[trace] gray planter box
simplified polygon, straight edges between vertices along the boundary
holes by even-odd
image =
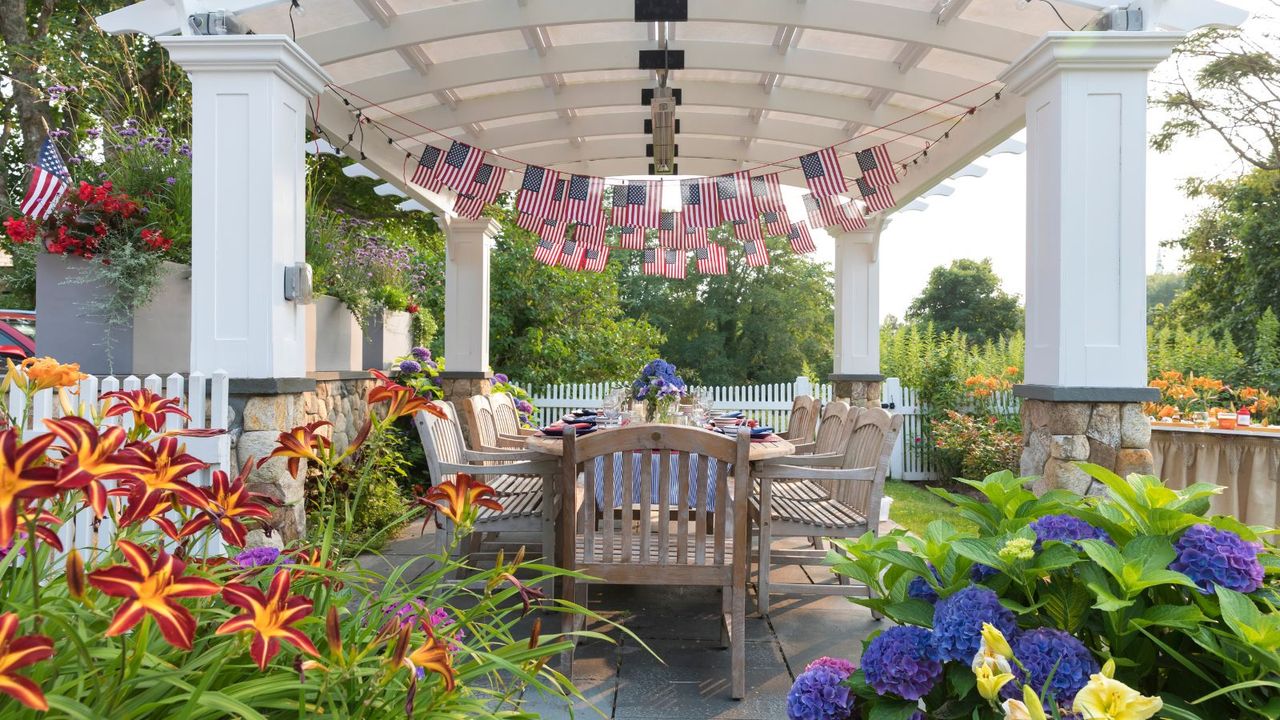
[[[188,372],[191,341],[191,292],[189,267],[168,262],[160,266],[161,279],[150,302],[136,311],[131,323],[113,326],[93,310],[95,299],[111,291],[99,283],[83,283],[75,281],[87,270],[85,259],[40,253],[37,259],[36,286],[37,324],[36,353],[53,357],[63,362],[78,362],[83,372],[94,374],[138,375]]]
[[[312,305],[306,306],[308,359],[307,372],[344,371],[357,371],[362,369],[364,337],[353,313],[338,298],[319,294]]]
[[[373,368],[384,369],[395,359],[408,354],[412,346],[411,317],[410,313],[399,311],[384,313],[382,317],[367,321],[364,330],[363,357],[363,369]]]

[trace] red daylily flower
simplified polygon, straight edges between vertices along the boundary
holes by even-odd
[[[14,541],[19,542],[24,538],[33,518],[35,523],[34,535],[38,540],[59,552],[63,550],[62,542],[57,533],[56,528],[62,524],[62,519],[52,513],[42,510],[36,511],[36,505],[32,503],[17,513],[17,530]]]
[[[176,415],[189,421],[191,416],[181,408],[179,398],[161,396],[146,388],[136,390],[111,392],[102,394],[101,399],[119,400],[107,408],[104,417],[113,417],[132,413],[135,425],[144,425],[154,432],[161,432],[169,415]]]
[[[126,540],[118,540],[117,544],[129,565],[117,565],[89,573],[89,583],[108,596],[127,598],[117,611],[105,634],[109,637],[117,636],[131,629],[148,615],[154,618],[164,638],[175,647],[191,650],[196,622],[190,611],[177,602],[177,598],[206,597],[218,594],[220,587],[208,579],[183,576],[186,564],[159,548],[154,559],[141,547]]]
[[[19,620],[15,613],[9,612],[0,615],[0,692],[7,694],[29,708],[39,711],[47,711],[49,707],[41,688],[28,678],[18,675],[14,671],[53,656],[53,640],[47,636],[32,635],[15,638]]]
[[[152,515],[155,508],[161,501],[171,497],[196,508],[205,509],[206,497],[202,492],[183,479],[206,467],[205,463],[184,452],[177,439],[172,437],[163,437],[155,443],[141,442],[130,446],[130,450],[145,469],[133,478],[122,481],[121,486],[128,491],[128,505],[120,520],[120,525],[126,526]]]
[[[53,435],[42,435],[20,444],[16,432],[12,429],[0,430],[0,547],[7,547],[13,542],[19,510],[25,508],[24,499],[37,499],[51,497],[57,493],[55,485],[57,472],[53,467],[43,466],[44,454],[55,439]]]
[[[244,547],[247,530],[241,519],[257,518],[265,524],[271,520],[271,512],[259,499],[274,503],[274,500],[263,494],[251,492],[247,489],[245,481],[252,467],[251,462],[246,462],[239,475],[232,481],[226,472],[220,470],[213,472],[211,488],[199,488],[206,498],[203,512],[184,526],[181,533],[181,537],[189,537],[205,527],[215,523],[224,541],[235,546]]]
[[[504,507],[494,498],[495,492],[493,488],[475,480],[471,475],[460,473],[452,480],[431,487],[421,499],[422,503],[431,506],[457,524],[464,524],[470,520],[475,508],[484,507],[500,512]]]
[[[101,481],[135,479],[146,469],[137,454],[122,450],[126,437],[125,431],[119,427],[112,427],[100,433],[93,423],[80,417],[70,416],[59,419],[45,420],[46,428],[64,444],[54,448],[63,452],[64,456],[58,468],[57,489],[83,489],[88,503],[100,519],[105,513],[108,492]]]
[[[318,432],[321,428],[333,425],[326,421],[316,421],[306,425],[298,426],[287,432],[280,432],[277,441],[277,447],[266,457],[259,461],[258,466],[260,467],[272,458],[281,457],[288,459],[287,467],[292,477],[296,478],[302,460],[306,460],[321,463],[332,454],[332,440]]]
[[[383,373],[376,370],[369,371],[383,383],[369,390],[367,397],[368,403],[372,405],[388,402],[387,417],[388,422],[421,411],[426,411],[442,419],[448,419],[446,412],[430,400],[421,396],[413,389],[395,382]]]
[[[441,642],[434,634],[428,622],[423,619],[422,626],[427,636],[426,641],[416,649],[406,655],[402,662],[415,674],[411,682],[415,683],[420,673],[425,675],[426,671],[435,672],[442,677],[446,691],[452,691],[455,686],[456,678],[452,665],[452,660],[447,643]]]
[[[301,650],[313,655],[320,655],[309,638],[299,630],[290,626],[309,615],[313,608],[312,600],[300,595],[290,596],[291,571],[280,569],[273,577],[267,593],[253,587],[238,583],[228,583],[222,590],[222,596],[230,604],[248,611],[223,623],[215,632],[219,635],[248,631],[255,633],[251,645],[251,656],[262,670],[279,651],[281,640],[285,640]]]

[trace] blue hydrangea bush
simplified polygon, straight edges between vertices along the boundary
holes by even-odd
[[[1022,717],[1024,704],[1041,705],[1046,719],[1088,718],[1111,687],[1124,687],[1134,705],[1113,717],[1185,720],[1280,718],[1280,559],[1268,528],[1247,526],[1228,516],[1208,516],[1210,498],[1222,489],[1205,483],[1174,491],[1152,476],[1119,477],[1098,465],[1081,466],[1108,487],[1105,496],[1083,498],[1061,490],[1038,497],[1028,489],[1032,480],[998,472],[982,481],[962,481],[977,491],[971,495],[933,489],[979,529],[962,534],[946,521],[933,521],[921,538],[898,530],[886,536],[834,541],[844,554],[833,558],[835,572],[872,588],[871,599],[854,599],[894,622],[865,642],[859,666],[837,684],[830,668],[814,674],[789,710],[793,717],[874,720],[919,717],[950,719]],[[995,658],[983,638],[983,624],[1006,639],[1011,658]]]

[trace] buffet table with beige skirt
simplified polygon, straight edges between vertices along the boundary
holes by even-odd
[[[1151,446],[1156,474],[1174,488],[1184,488],[1196,482],[1204,482],[1224,486],[1224,492],[1212,499],[1212,514],[1231,515],[1248,524],[1280,527],[1280,432],[1264,430],[1234,430],[1200,429],[1184,426],[1164,426],[1156,422],[1153,426]]]

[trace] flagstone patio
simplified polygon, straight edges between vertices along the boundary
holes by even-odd
[[[573,680],[586,698],[571,708],[550,697],[532,695],[524,708],[548,720],[601,717],[630,720],[682,719],[777,720],[785,717],[786,694],[794,678],[812,660],[825,655],[856,658],[864,638],[881,626],[868,611],[837,596],[775,596],[768,619],[749,614],[746,621],[747,695],[742,701],[730,699],[728,651],[720,646],[719,589],[595,585],[590,589],[589,608],[632,631],[646,646],[606,623],[594,623],[588,629],[609,635],[616,642],[584,641],[576,651]],[[418,536],[416,526],[383,550],[382,559],[363,558],[363,564],[383,562],[393,566],[420,559],[419,573],[427,569],[434,535]],[[834,583],[830,570],[820,566],[776,568],[772,577],[781,582]]]

